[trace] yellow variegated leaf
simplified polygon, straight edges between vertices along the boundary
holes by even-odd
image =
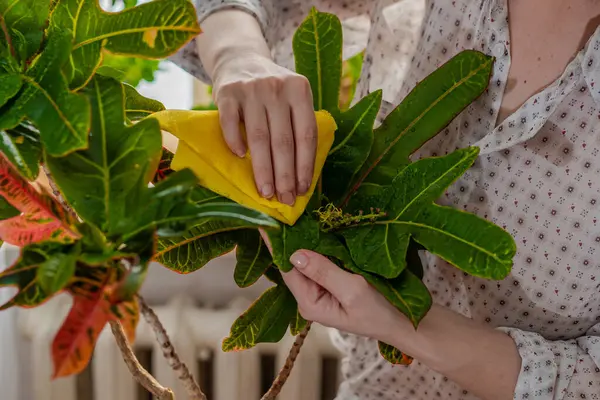
[[[297,197],[295,204],[291,206],[281,203],[275,199],[266,199],[261,196],[256,188],[250,155],[240,158],[231,152],[224,139],[217,111],[201,111],[167,110],[155,114],[151,117],[158,119],[162,129],[180,138],[179,145],[171,166],[174,171],[189,167],[196,175],[201,185],[236,202],[269,215],[289,225],[293,225],[304,211],[314,191],[326,158],[333,142],[336,124],[332,116],[323,110],[316,113],[318,132],[318,144],[314,174],[311,187],[307,194]]]

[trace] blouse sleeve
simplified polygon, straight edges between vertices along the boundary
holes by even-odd
[[[546,339],[539,334],[512,328],[501,328],[515,341],[522,360],[521,368],[515,392],[514,399],[543,400],[588,399],[600,399],[600,323],[587,330],[585,335],[574,339],[553,341]]]
[[[291,49],[291,40],[297,27],[306,16],[311,7],[314,6],[321,11],[334,13],[342,19],[365,14],[364,0],[348,0],[344,2],[335,0],[202,0],[194,0],[197,12],[198,19],[200,23],[214,12],[226,9],[237,9],[247,12],[255,17],[259,23],[268,45],[271,49],[275,62],[288,68],[293,68],[293,59]],[[196,48],[196,42],[193,40],[177,53],[168,59],[205,83],[210,83],[210,79],[204,69]],[[350,29],[362,28],[369,30],[364,24],[354,22]]]

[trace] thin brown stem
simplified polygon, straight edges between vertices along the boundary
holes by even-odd
[[[312,322],[308,321],[306,327],[298,334],[290,351],[283,367],[275,379],[267,393],[260,400],[275,400],[279,394],[290,375],[304,342],[310,330]]]
[[[172,391],[168,388],[163,387],[149,372],[144,369],[137,359],[128,341],[122,325],[117,321],[110,321],[110,325],[113,335],[120,350],[124,360],[130,372],[135,380],[159,400],[175,400],[175,397]]]
[[[181,381],[187,392],[190,400],[208,400],[202,391],[187,367],[180,359],[174,348],[164,327],[153,310],[147,304],[142,297],[138,295],[138,299],[141,313],[146,321],[154,331],[155,336],[161,347],[165,358],[169,365],[178,375],[178,379]]]

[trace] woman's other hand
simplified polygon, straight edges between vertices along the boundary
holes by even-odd
[[[303,318],[312,321],[347,332],[380,340],[389,343],[394,335],[401,331],[399,325],[409,325],[408,320],[361,276],[346,272],[323,256],[311,251],[301,250],[293,254],[290,260],[295,267],[289,272],[283,274],[284,280],[298,302],[299,311]]]

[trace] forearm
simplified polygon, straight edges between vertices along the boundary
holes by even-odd
[[[231,57],[249,54],[271,58],[270,51],[257,20],[250,14],[243,11],[229,9],[216,12],[205,19],[202,24],[202,33],[196,40],[199,55],[206,71],[213,80],[215,71],[220,63],[224,62]]]
[[[473,321],[441,306],[434,305],[416,330],[405,319],[401,319],[388,336],[387,342],[410,355],[424,364],[447,377],[465,389],[485,400],[511,400],[513,396],[521,364],[521,360],[514,341],[504,333]]]

